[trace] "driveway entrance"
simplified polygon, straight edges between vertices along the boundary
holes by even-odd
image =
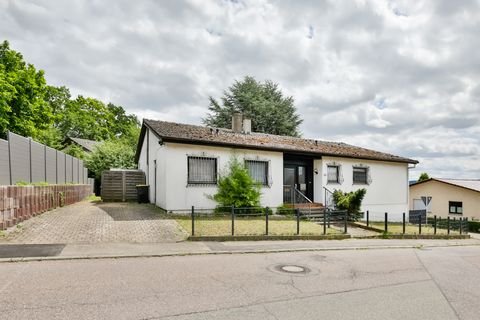
[[[146,243],[175,242],[184,240],[188,235],[179,226],[176,221],[163,215],[160,210],[150,205],[133,203],[99,203],[85,201],[43,213],[20,224],[20,225],[4,232],[0,239],[0,243],[31,244],[75,244],[112,243]]]

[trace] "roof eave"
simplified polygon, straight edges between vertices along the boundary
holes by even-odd
[[[344,158],[357,159],[398,163],[416,164],[420,163],[416,160],[410,159],[382,159],[374,157],[359,156],[351,155],[342,155],[330,153],[301,150],[281,148],[265,146],[258,146],[239,144],[223,142],[209,141],[195,140],[184,138],[160,136],[157,134],[156,135],[165,142],[169,142],[186,144],[205,145],[212,145],[226,147],[231,147],[244,149],[263,150],[274,151],[286,153],[292,153],[308,155],[319,156],[327,156]],[[156,131],[149,127],[155,133],[157,133]]]
[[[439,182],[445,184],[456,187],[480,193],[480,190],[478,190],[455,184],[445,181],[433,178],[429,178],[429,179],[421,181],[418,181],[410,185],[410,187],[414,186],[428,182],[433,181]]]

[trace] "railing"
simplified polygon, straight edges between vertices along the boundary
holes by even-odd
[[[335,205],[333,198],[333,192],[332,192],[328,189],[325,187],[323,187],[324,191],[324,204],[325,208],[329,210],[333,210],[336,208]]]
[[[283,185],[283,198],[285,203],[294,203],[294,187],[291,185]]]
[[[293,201],[294,208],[301,208],[302,213],[307,216],[307,217],[311,215],[312,203],[314,203],[299,190],[295,187],[294,190],[294,194],[293,198],[294,202]]]
[[[300,208],[303,215],[310,215],[312,207],[313,202],[294,186],[288,185],[284,185],[284,203],[292,204],[293,208]]]

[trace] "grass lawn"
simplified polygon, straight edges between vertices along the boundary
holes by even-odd
[[[197,217],[195,220],[195,235],[202,236],[218,236],[231,235],[231,217],[216,217]],[[235,235],[265,235],[265,217],[235,217]],[[296,222],[295,218],[284,217],[278,218],[269,218],[269,235],[296,235]],[[323,226],[309,221],[300,220],[300,235],[323,235]],[[176,217],[176,222],[191,235],[191,221],[190,217]],[[339,234],[340,232],[331,228],[327,228],[327,234]]]
[[[403,230],[402,223],[388,223],[388,233],[395,234],[402,234]],[[419,229],[417,224],[406,224],[405,233],[408,234],[419,234]],[[422,225],[421,232],[423,234],[434,234],[434,229],[432,225]],[[384,222],[371,222],[368,224],[372,227],[382,230],[384,230]],[[447,234],[447,229],[441,229],[437,227],[437,234]],[[450,230],[450,234],[459,234],[459,230]],[[362,225],[366,225],[366,222],[356,222]]]

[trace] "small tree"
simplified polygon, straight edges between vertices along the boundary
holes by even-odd
[[[220,175],[218,183],[218,192],[213,196],[208,196],[214,200],[222,207],[230,206],[241,207],[254,207],[260,205],[260,198],[261,194],[260,189],[260,185],[251,178],[247,170],[236,158],[232,158],[230,161],[227,175]]]
[[[109,140],[102,143],[95,147],[94,151],[86,156],[85,161],[87,168],[94,173],[96,178],[100,178],[103,171],[112,168],[116,168],[131,169],[136,168],[134,157],[135,153],[132,147],[120,141]]]
[[[421,172],[420,178],[419,176],[418,182],[424,181],[430,179],[429,175],[425,172],[423,172],[422,174]]]
[[[342,210],[346,210],[350,213],[356,214],[360,212],[361,204],[366,193],[366,189],[362,188],[348,193],[345,193],[340,190],[335,190],[333,194],[333,200],[337,209]]]

